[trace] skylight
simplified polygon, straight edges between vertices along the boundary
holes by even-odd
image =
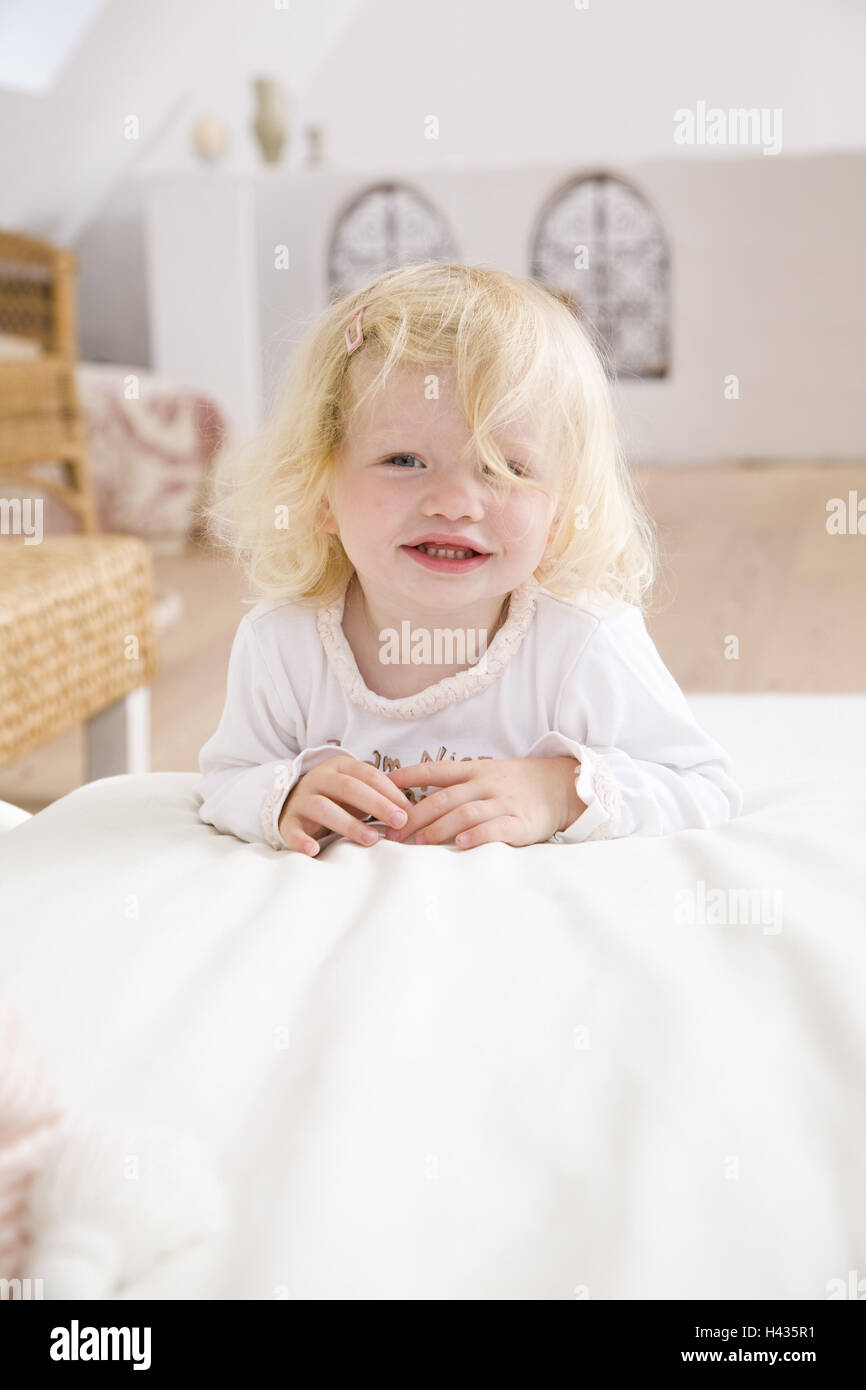
[[[38,94],[50,89],[97,13],[103,6],[104,0],[19,0],[0,0],[0,88]]]

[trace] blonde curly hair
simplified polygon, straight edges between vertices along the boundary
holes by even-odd
[[[231,552],[257,596],[316,606],[334,601],[345,589],[354,569],[339,539],[320,527],[337,452],[360,401],[384,388],[394,367],[453,367],[463,414],[471,430],[469,446],[490,470],[490,483],[499,498],[512,487],[538,487],[539,483],[512,473],[492,434],[517,421],[532,421],[557,467],[553,529],[546,552],[533,577],[546,591],[575,604],[589,593],[619,598],[645,609],[659,560],[654,528],[633,483],[617,435],[602,350],[566,304],[545,289],[500,270],[456,263],[427,262],[386,272],[363,287],[332,301],[308,330],[289,364],[285,388],[260,433],[221,454],[199,515],[208,539]],[[355,363],[374,354],[381,365],[363,396],[357,399]],[[349,355],[346,336],[363,304],[363,344]]]

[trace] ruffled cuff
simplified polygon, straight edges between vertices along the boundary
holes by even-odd
[[[302,750],[293,761],[286,761],[277,764],[271,789],[262,804],[260,822],[264,839],[273,849],[292,849],[281,836],[278,826],[278,821],[287,797],[301,777],[313,767],[344,750],[333,744],[326,744]],[[335,832],[319,840],[320,846],[325,847],[338,837]]]
[[[620,789],[603,760],[589,747],[556,732],[551,732],[542,736],[532,747],[525,756],[529,757],[570,755],[578,760],[575,769],[575,783],[577,794],[585,808],[572,824],[562,831],[555,832],[548,843],[579,843],[616,837],[620,825],[622,804]]]

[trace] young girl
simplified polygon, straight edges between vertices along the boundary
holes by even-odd
[[[726,752],[702,731],[647,632],[642,611],[656,564],[654,536],[621,457],[603,365],[587,335],[566,305],[545,290],[500,271],[458,264],[429,263],[393,271],[328,306],[294,358],[284,400],[253,444],[253,458],[223,465],[207,517],[211,534],[230,543],[260,598],[239,624],[229,662],[225,708],[217,730],[200,752],[200,817],[239,838],[312,855],[339,836],[372,845],[384,826],[390,839],[472,848],[495,840],[515,846],[666,833],[721,824],[740,811],[742,799]]]

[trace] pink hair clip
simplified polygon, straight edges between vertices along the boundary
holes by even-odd
[[[360,346],[363,341],[363,334],[361,324],[362,315],[367,304],[361,306],[354,320],[354,325],[357,335],[354,340],[350,339],[350,331],[348,326],[345,331],[345,337],[349,356]]]

